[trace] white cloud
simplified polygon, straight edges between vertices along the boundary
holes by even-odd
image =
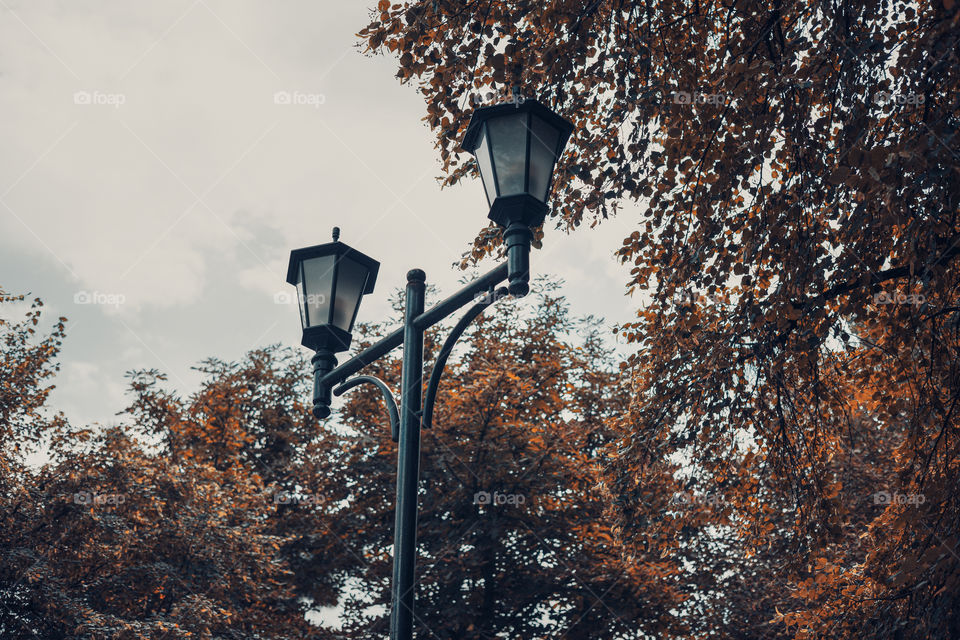
[[[245,349],[272,342],[298,344],[299,322],[295,310],[273,303],[272,294],[289,289],[284,280],[289,249],[327,241],[333,225],[343,228],[342,240],[382,262],[377,291],[364,302],[360,320],[375,320],[389,315],[388,297],[403,284],[407,269],[424,268],[430,281],[448,294],[463,274],[451,267],[486,221],[486,204],[478,180],[441,192],[434,179],[440,172],[432,137],[422,122],[424,103],[413,88],[396,83],[394,59],[361,57],[354,35],[368,20],[366,3],[327,3],[303,0],[272,4],[245,0],[105,5],[101,2],[40,0],[13,6],[0,25],[0,109],[5,114],[0,126],[0,198],[13,212],[0,205],[0,257],[17,255],[15,281],[21,290],[48,291],[49,303],[71,316],[60,386],[59,396],[82,420],[109,419],[118,408],[115,384],[123,385],[122,370],[150,366],[169,369],[174,387],[196,382],[188,367],[207,355],[238,357]],[[616,265],[611,254],[629,230],[630,217],[568,236],[549,229],[545,250],[532,255],[533,270],[566,278],[573,311],[611,316],[635,305],[621,297],[628,271]],[[125,303],[117,308],[74,305],[73,296],[80,291],[122,295]],[[324,96],[321,104],[276,104],[276,91]],[[77,91],[90,93],[88,102],[74,100]]]

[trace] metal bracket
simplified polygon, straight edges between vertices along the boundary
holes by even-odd
[[[446,339],[433,366],[424,399],[423,408],[423,418],[421,423],[424,428],[429,428],[432,423],[433,410],[441,376],[446,363],[456,343],[473,320],[481,314],[485,309],[498,300],[511,295],[507,287],[501,287],[495,290],[491,290],[462,316]]]
[[[398,407],[392,392],[388,386],[382,380],[373,376],[366,375],[353,378],[345,382],[333,390],[333,394],[338,397],[347,391],[361,384],[368,383],[374,385],[380,392],[388,409],[392,440],[397,443],[399,439],[399,414]]]

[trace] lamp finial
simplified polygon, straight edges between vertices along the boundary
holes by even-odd
[[[335,226],[332,231],[332,238],[334,242],[338,242],[339,241],[340,233],[340,228]]]

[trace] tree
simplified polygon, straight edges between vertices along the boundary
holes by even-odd
[[[6,534],[11,552],[4,569],[17,578],[5,584],[5,637],[154,639],[165,638],[325,638],[305,621],[303,606],[296,600],[289,567],[280,552],[288,537],[273,533],[270,520],[276,507],[269,492],[242,468],[219,470],[204,461],[176,462],[168,457],[149,454],[118,427],[88,438],[82,450],[61,455],[61,460],[40,470],[30,488],[32,502],[20,511],[19,526]]]
[[[0,599],[0,635],[12,637],[40,621],[27,610],[28,591],[17,568],[30,560],[29,551],[13,543],[35,506],[35,495],[32,484],[33,476],[23,462],[24,455],[46,434],[64,423],[61,415],[51,416],[43,409],[53,386],[46,383],[59,370],[56,360],[65,330],[65,318],[59,318],[48,335],[39,338],[37,331],[42,315],[42,301],[34,299],[24,314],[23,320],[15,321],[6,317],[8,312],[19,313],[26,296],[10,295],[0,288],[0,375]]]
[[[724,567],[741,572],[733,581],[717,581],[727,598],[695,611],[701,625],[719,634],[860,637],[955,637],[958,633],[957,476],[960,310],[957,154],[960,6],[953,2],[780,2],[772,3],[480,0],[463,2],[379,2],[371,24],[360,33],[370,51],[397,54],[401,81],[415,82],[424,97],[449,185],[476,171],[458,145],[473,107],[507,94],[513,85],[553,106],[576,124],[574,137],[557,170],[553,223],[569,231],[618,213],[632,199],[638,228],[616,250],[630,270],[627,287],[644,294],[637,320],[619,329],[638,349],[627,364],[634,380],[630,435],[609,477],[626,541],[650,529],[637,480],[664,459],[682,459],[687,490],[699,496],[722,495],[725,507],[690,514],[688,548],[736,550],[734,567],[711,553],[697,561],[701,573]],[[498,235],[482,230],[463,265],[497,250]],[[739,602],[762,603],[745,631]],[[875,505],[872,496],[883,491],[911,502]],[[791,597],[755,598],[756,584]]]
[[[23,322],[0,321],[0,370],[3,374],[0,432],[4,440],[0,487],[0,634],[5,638],[165,639],[176,638],[324,638],[332,636],[303,618],[308,609],[337,602],[337,575],[348,558],[331,553],[320,514],[288,514],[286,492],[295,488],[292,470],[300,447],[317,433],[306,403],[305,361],[290,351],[273,348],[253,352],[240,364],[209,360],[200,367],[207,377],[200,390],[185,400],[161,389],[163,375],[152,371],[131,373],[133,403],[126,413],[134,420],[125,426],[76,428],[60,416],[48,417],[44,407],[50,387],[43,384],[57,369],[55,357],[65,330],[62,317],[48,337],[36,338],[41,306],[37,300]],[[46,436],[52,461],[38,469],[24,465],[22,442]],[[23,299],[3,295],[4,309]],[[306,551],[312,552],[311,563],[302,561]]]
[[[42,301],[38,298],[32,301],[22,320],[17,322],[0,317],[0,410],[0,464],[11,464],[27,442],[37,443],[47,429],[62,423],[62,416],[58,415],[51,417],[41,412],[54,386],[45,384],[60,370],[56,360],[65,332],[66,318],[60,317],[47,337],[37,338],[37,330],[42,314]],[[0,307],[14,309],[25,302],[25,296],[8,294],[0,288]]]
[[[0,583],[0,629],[5,637],[148,638],[215,638],[372,637],[386,632],[396,453],[378,396],[362,388],[352,394],[338,419],[318,426],[308,411],[307,364],[295,351],[273,347],[250,352],[240,363],[208,359],[197,368],[206,375],[198,390],[185,398],[165,389],[165,376],[153,369],[129,373],[131,399],[123,426],[75,428],[60,417],[48,426],[50,462],[40,468],[9,465],[0,480],[17,490],[5,494]],[[424,431],[417,624],[438,637],[633,638],[681,628],[666,612],[682,603],[678,568],[660,552],[669,539],[625,553],[612,519],[601,467],[622,437],[613,418],[625,412],[629,399],[595,319],[572,320],[554,285],[541,283],[538,305],[500,305],[481,317],[448,367],[433,424]],[[308,610],[341,604],[346,622],[340,633],[305,622]],[[20,389],[22,399],[43,391],[37,370],[55,370],[54,351],[41,349],[43,356]],[[27,371],[14,361],[32,352],[25,325],[3,355],[8,370]],[[372,367],[395,387],[401,366],[397,355]],[[358,349],[381,334],[382,326],[359,327]],[[25,425],[37,430],[42,399]],[[428,353],[435,353],[437,332],[428,333]],[[29,312],[27,325],[39,324],[39,312]],[[63,335],[62,318],[53,335],[41,344]],[[670,490],[673,480],[665,472],[659,477]]]
[[[460,356],[445,371],[433,424],[423,430],[416,623],[421,632],[435,638],[633,638],[660,633],[670,625],[667,610],[679,601],[675,568],[658,556],[656,549],[627,558],[617,546],[598,469],[616,435],[611,419],[624,411],[628,399],[610,353],[593,320],[571,320],[565,303],[548,283],[540,283],[540,297],[525,314],[523,305],[504,304],[487,310],[463,340]],[[340,483],[327,500],[342,505],[335,515],[352,555],[365,560],[345,607],[349,637],[379,637],[387,632],[396,452],[378,392],[362,387],[353,393],[342,412],[343,427],[329,426],[342,444],[333,456],[319,450],[309,457],[317,465],[307,486],[322,486],[335,473]],[[378,362],[371,370],[397,389],[401,373],[398,357]],[[437,352],[437,335],[431,331],[427,339],[427,355]],[[367,341],[381,334],[374,326]]]

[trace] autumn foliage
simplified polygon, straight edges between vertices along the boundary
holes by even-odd
[[[618,541],[626,552],[649,549],[657,531],[680,543],[662,550],[677,559],[687,597],[677,616],[698,637],[956,637],[960,635],[957,476],[960,312],[958,192],[958,5],[951,0],[924,2],[634,2],[623,0],[430,2],[381,3],[361,35],[370,52],[396,55],[400,80],[415,85],[426,101],[426,119],[435,132],[448,185],[475,174],[474,162],[458,146],[473,108],[509,99],[514,88],[551,106],[575,123],[575,134],[557,169],[551,225],[572,232],[616,214],[636,219],[636,228],[616,250],[638,313],[619,333],[637,348],[625,365],[632,384],[628,432],[606,470]],[[666,461],[675,462],[689,500],[679,518],[663,510],[647,480]],[[483,229],[464,265],[497,250],[498,236]]]
[[[62,317],[47,336],[38,335],[40,316],[38,301],[21,322],[1,321],[3,392],[0,408],[3,458],[0,499],[0,634],[5,638],[329,638],[304,620],[307,601],[321,605],[336,602],[336,585],[330,581],[338,561],[318,552],[315,558],[331,568],[318,576],[298,558],[306,539],[319,548],[323,519],[287,513],[277,496],[295,484],[290,474],[297,447],[317,431],[303,402],[303,360],[276,349],[251,353],[244,362],[231,365],[211,360],[201,367],[209,379],[192,397],[182,399],[160,389],[164,377],[156,372],[132,373],[130,388],[133,399],[123,426],[77,428],[43,408],[65,324]],[[25,465],[19,447],[42,436],[51,460],[40,468]],[[3,298],[4,316],[14,298]]]
[[[603,518],[608,505],[600,480],[603,463],[618,435],[617,422],[630,400],[596,320],[572,320],[553,286],[542,282],[533,309],[508,302],[486,312],[463,340],[459,357],[445,372],[433,424],[423,432],[417,606],[417,626],[421,633],[440,638],[635,638],[639,628],[664,629],[671,624],[666,610],[680,601],[680,592],[670,578],[668,564],[653,550],[626,559],[616,545],[611,523]],[[354,501],[343,517],[354,526],[346,545],[369,564],[356,586],[364,597],[347,604],[348,628],[359,637],[378,637],[389,627],[385,610],[369,616],[371,605],[389,605],[390,558],[387,547],[392,543],[393,495],[383,491],[395,478],[396,453],[377,391],[357,390],[343,410],[343,424],[356,432],[335,463],[348,481],[341,499]],[[400,361],[389,358],[372,369],[395,388],[399,387]],[[432,334],[428,339],[428,356],[438,347]]]
[[[21,324],[6,324],[5,366],[24,361],[8,379],[21,393],[8,406],[36,404],[30,422],[9,419],[5,424],[12,441],[41,426],[51,460],[38,468],[13,456],[1,479],[12,489],[4,498],[0,631],[7,637],[148,638],[382,638],[387,630],[396,454],[379,395],[364,388],[352,391],[337,420],[318,425],[309,415],[308,363],[294,351],[273,347],[252,352],[238,363],[207,360],[198,367],[206,381],[187,398],[172,392],[159,371],[140,371],[129,374],[130,406],[123,412],[121,425],[76,427],[40,411],[48,389],[32,371],[53,371],[63,320],[44,338],[25,330],[41,323],[36,307]],[[672,560],[657,546],[625,555],[617,541],[602,470],[618,442],[630,395],[596,319],[571,319],[556,284],[541,281],[536,305],[502,302],[479,319],[448,366],[433,424],[424,430],[418,585],[418,626],[442,638],[530,637],[553,638],[635,637],[640,629],[659,632],[678,627],[668,612],[683,601]],[[341,628],[310,625],[304,616],[338,605]],[[398,353],[371,368],[396,389],[400,380]],[[383,325],[358,329],[358,348],[382,334]],[[428,356],[437,350],[438,328],[428,335]],[[666,474],[662,501],[667,504],[673,482]]]

